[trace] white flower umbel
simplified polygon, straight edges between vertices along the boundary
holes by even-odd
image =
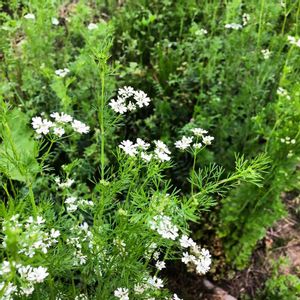
[[[45,135],[49,133],[50,129],[54,125],[53,122],[50,121],[46,119],[42,119],[41,117],[33,117],[32,120],[32,126],[35,130],[37,134],[43,134]]]
[[[117,100],[113,99],[109,102],[109,106],[116,112],[122,114],[126,113],[128,111],[134,111],[138,108],[137,107],[141,108],[149,105],[150,101],[151,101],[149,97],[148,97],[146,93],[140,90],[134,90],[132,87],[128,86],[124,86],[124,87],[119,89],[118,91]]]
[[[50,114],[50,117],[54,118],[55,121],[59,123],[68,123],[72,122],[73,119],[72,116],[69,115],[64,113],[65,112],[58,113],[60,112],[54,112]]]
[[[164,238],[174,240],[178,237],[178,228],[177,226],[172,224],[171,219],[171,218],[162,214],[161,215],[155,216],[150,222],[150,227],[151,229],[156,231]]]
[[[263,56],[263,57],[265,60],[269,59],[271,55],[271,51],[268,49],[262,49],[261,52]]]
[[[55,127],[53,130],[54,135],[59,136],[57,137],[61,137],[63,136],[65,132],[64,128],[60,127]]]
[[[171,159],[170,155],[171,153],[166,144],[165,145],[162,141],[158,140],[159,141],[154,141],[156,147],[154,151],[156,159],[162,162],[167,161],[169,161]]]
[[[250,20],[250,15],[246,13],[244,13],[242,17],[243,21],[243,26],[246,26]]]
[[[55,26],[59,25],[59,21],[56,17],[52,17],[51,22],[53,23],[51,24]]]
[[[145,142],[145,141],[140,138],[137,138],[136,143],[137,147],[142,150],[147,150],[150,146],[150,144]]]
[[[66,208],[69,213],[75,212],[77,209],[77,207],[78,209],[77,198],[72,196],[70,197],[69,197],[64,201],[66,205]]]
[[[172,300],[184,300],[180,298],[176,295],[178,294],[174,294],[172,298]]]
[[[165,262],[163,261],[157,261],[155,264],[155,265],[158,270],[162,270],[162,269],[166,268]]]
[[[1,300],[11,300],[15,299],[14,295],[17,291],[17,286],[16,286],[9,282],[8,284],[4,281],[2,282],[0,282],[0,286],[1,296],[2,294]]]
[[[163,288],[164,286],[163,281],[159,278],[155,276],[151,277],[150,276],[147,282],[149,285],[157,289]]]
[[[114,296],[119,299],[122,300],[129,300],[129,290],[126,288],[117,288],[114,292]]]
[[[65,69],[57,69],[55,72],[56,75],[63,78],[71,71],[67,68],[63,68]]]
[[[119,146],[125,153],[132,157],[134,157],[137,153],[137,145],[132,142],[133,141],[128,140],[124,140]]]
[[[186,248],[192,247],[196,246],[196,244],[192,239],[185,235],[182,235],[182,236],[179,241],[181,246],[181,247]]]
[[[71,124],[71,125],[74,130],[75,131],[81,134],[85,134],[89,132],[90,129],[91,128],[82,122],[77,120],[74,120]]]
[[[296,38],[292,36],[288,36],[288,41],[289,43],[298,47],[300,47],[300,39],[296,39]]]
[[[204,135],[208,133],[208,131],[201,128],[195,128],[191,129],[191,130],[195,136],[199,137],[203,137]]]
[[[202,141],[203,143],[203,144],[207,145],[211,145],[211,144],[214,139],[214,137],[210,136],[204,136]]]
[[[35,20],[35,15],[31,13],[27,13],[29,14],[24,15],[24,18],[28,20]]]
[[[65,182],[61,182],[60,178],[55,178],[55,182],[56,182],[59,188],[63,189],[71,187],[74,182],[74,180],[69,178],[69,180],[68,178]]]
[[[208,250],[195,245],[190,247],[190,253],[186,252],[183,253],[182,262],[184,262],[187,266],[189,271],[195,271],[200,275],[202,275],[208,272],[210,268],[211,262],[211,256]]]
[[[229,24],[225,24],[225,26],[223,26],[227,29],[231,29],[236,30],[242,29],[244,27],[240,24],[235,23],[231,23]]]
[[[175,147],[181,150],[184,150],[188,148],[191,144],[193,140],[193,137],[189,137],[183,136],[182,139],[176,142],[175,143]]]
[[[29,265],[27,266],[22,266],[18,268],[18,271],[21,276],[21,277],[34,284],[35,283],[40,283],[44,281],[45,279],[49,274],[47,271],[47,268],[40,266],[36,268],[32,267]]]
[[[289,100],[291,100],[291,98],[288,93],[287,90],[283,89],[285,88],[279,87],[278,87],[277,91],[277,95],[283,97],[284,97]]]

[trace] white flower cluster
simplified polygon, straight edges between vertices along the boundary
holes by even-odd
[[[27,13],[29,14],[24,15],[24,18],[28,20],[35,20],[35,15],[31,13]]]
[[[71,232],[74,236],[69,237],[66,241],[66,243],[74,248],[74,253],[73,251],[74,259],[73,264],[74,266],[83,265],[86,263],[87,259],[87,255],[83,255],[83,244],[87,244],[88,248],[91,249],[93,248],[93,234],[90,230],[88,224],[85,222],[80,225],[75,227],[71,227]]]
[[[14,299],[13,295],[15,294],[21,297],[24,296],[28,296],[32,294],[34,290],[34,284],[42,283],[49,274],[47,271],[47,268],[41,266],[37,267],[33,267],[29,265],[25,266],[19,263],[12,261],[8,261],[4,260],[0,266],[0,276],[9,280],[16,275],[14,270],[18,270],[17,271],[21,278],[20,282],[21,286],[16,286],[9,282],[6,282],[4,288],[4,282],[0,282],[0,291],[4,293],[4,297],[0,299]]]
[[[281,142],[287,144],[295,144],[296,142],[296,140],[295,139],[291,139],[288,135],[287,137],[283,138],[280,139]]]
[[[245,12],[242,16],[243,22],[243,26],[246,26],[250,20],[250,15],[246,13]]]
[[[129,300],[129,292],[128,288],[117,288],[114,292],[114,296],[119,299],[122,300]]]
[[[207,34],[209,32],[205,29],[201,28],[201,29],[196,30],[195,35],[199,36],[203,36]]]
[[[262,54],[264,59],[266,60],[270,58],[272,52],[268,49],[262,49],[261,52]]]
[[[24,279],[28,281],[33,284],[43,282],[45,279],[49,274],[47,271],[47,268],[43,267],[40,266],[35,268],[29,265],[25,266],[22,266],[18,268],[18,271],[22,279]]]
[[[240,24],[235,23],[231,23],[229,24],[225,24],[225,26],[223,26],[227,29],[231,29],[236,30],[242,29],[244,27]]]
[[[19,215],[15,215],[8,221],[4,221],[3,228],[4,232],[8,229],[10,233],[14,232],[15,235],[18,236],[18,253],[23,254],[31,258],[36,254],[41,252],[45,254],[47,253],[49,248],[59,242],[57,239],[60,235],[60,232],[52,228],[49,233],[44,230],[44,226],[45,220],[41,217],[33,218],[32,216],[28,218],[24,225],[19,222]],[[3,239],[3,248],[9,247],[10,242],[9,238],[6,234]]]
[[[90,129],[91,128],[80,121],[73,119],[70,115],[66,114],[63,112],[61,113],[55,112],[50,115],[54,120],[54,122],[46,119],[42,119],[42,117],[38,116],[32,118],[32,123],[31,123],[33,128],[39,136],[43,134],[44,135],[48,134],[49,133],[51,129],[53,134],[59,137],[63,136],[65,133],[65,126],[69,124],[69,122],[71,126],[74,131],[81,134],[85,134],[89,132]]]
[[[129,86],[125,86],[125,87],[119,89],[117,99],[112,99],[109,104],[114,111],[118,113],[123,114],[127,112],[128,111],[134,111],[138,108],[137,107],[141,108],[145,106],[148,106],[151,100],[150,99],[147,95],[147,94],[140,90],[134,90],[133,87]]]
[[[203,248],[200,248],[192,239],[187,237],[188,236],[183,235],[180,239],[180,245],[184,248],[189,248],[190,252],[185,252],[183,253],[182,262],[184,262],[188,267],[189,271],[195,271],[199,274],[201,275],[206,273],[209,271],[211,263],[211,256],[208,250]]]
[[[12,283],[0,282],[0,290],[2,294],[1,300],[12,300],[14,299],[13,295],[17,292],[17,286],[13,285]]]
[[[291,100],[291,98],[287,91],[288,90],[283,89],[285,88],[279,87],[278,87],[277,91],[277,95],[278,95],[287,99],[287,100]]]
[[[55,181],[59,188],[61,189],[65,189],[71,187],[74,182],[74,180],[69,178],[64,182],[61,182],[61,180],[58,176],[56,179],[55,177]]]
[[[194,138],[196,138],[196,142],[191,146],[195,149],[199,149],[203,146],[202,145],[199,141],[199,138],[202,138],[202,143],[205,145],[211,145],[211,144],[214,139],[214,137],[208,135],[204,135],[208,133],[209,132],[201,128],[193,128],[191,130],[194,135],[193,137],[188,137],[184,136],[179,140],[175,142],[175,147],[181,150],[185,150],[189,148],[193,142]]]
[[[60,77],[64,78],[66,76],[70,73],[70,70],[67,68],[62,68],[64,69],[59,69],[55,70],[55,74]]]
[[[152,158],[156,159],[161,162],[168,161],[171,159],[170,155],[171,153],[167,146],[161,141],[154,141],[155,147],[153,153],[149,153],[145,152],[149,149],[150,145],[150,144],[139,138],[138,138],[135,144],[132,141],[128,140],[124,140],[119,146],[126,154],[132,157],[134,157],[139,154],[142,159],[143,160],[147,162],[151,161]]]
[[[292,36],[288,36],[288,39],[289,43],[298,47],[300,47],[300,39],[296,39],[296,38]]]
[[[150,222],[150,227],[151,229],[156,231],[164,238],[174,240],[178,237],[178,227],[171,222],[171,218],[162,214],[161,215],[155,216],[153,218]]]
[[[75,198],[77,197],[71,196],[67,198],[66,199],[64,202],[66,206],[67,212],[70,213],[71,213],[75,212],[78,208],[79,207],[83,209],[92,207],[94,206],[94,202],[90,200],[80,199]]]
[[[56,26],[59,25],[59,21],[56,17],[52,17],[51,20],[52,25]]]

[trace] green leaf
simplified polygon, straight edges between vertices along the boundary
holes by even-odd
[[[0,172],[5,174],[8,178],[24,182],[29,182],[36,174],[40,170],[39,165],[36,159],[38,155],[38,143],[33,139],[31,130],[27,127],[28,121],[26,115],[17,109],[10,111],[6,111],[2,113],[1,118],[0,135],[2,139],[2,143],[0,145]]]

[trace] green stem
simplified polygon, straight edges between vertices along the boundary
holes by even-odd
[[[32,205],[33,211],[35,218],[37,215],[37,209],[34,197],[33,188],[32,190],[32,185],[30,182],[29,187],[29,197]]]
[[[104,152],[105,146],[105,138],[104,119],[104,97],[105,79],[105,75],[102,67],[101,76],[101,100],[100,104],[101,114],[100,122],[101,138],[101,180],[104,180],[105,172],[104,173],[105,156]]]
[[[260,46],[261,37],[262,29],[263,25],[262,27],[262,22],[264,9],[265,1],[263,0],[261,0],[261,6],[260,10],[259,25],[258,35],[257,44],[257,48],[261,47]]]

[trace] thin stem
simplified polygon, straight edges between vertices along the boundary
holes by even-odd
[[[259,48],[261,39],[262,27],[262,22],[264,9],[265,1],[263,0],[261,0],[261,6],[260,10],[259,25],[258,35],[257,44],[257,48]]]
[[[101,76],[101,100],[100,104],[101,114],[100,122],[101,138],[101,180],[104,180],[105,172],[104,168],[105,160],[105,155],[104,151],[105,147],[105,138],[104,119],[104,97],[105,79],[105,75],[102,67]]]
[[[28,187],[29,189],[29,196],[33,210],[34,215],[36,218],[37,214],[37,207],[35,201],[34,195],[32,187],[32,186],[31,182]]]
[[[194,179],[195,169],[196,161],[197,153],[195,150],[193,153],[193,164],[191,178],[191,194],[193,197],[194,193]]]

